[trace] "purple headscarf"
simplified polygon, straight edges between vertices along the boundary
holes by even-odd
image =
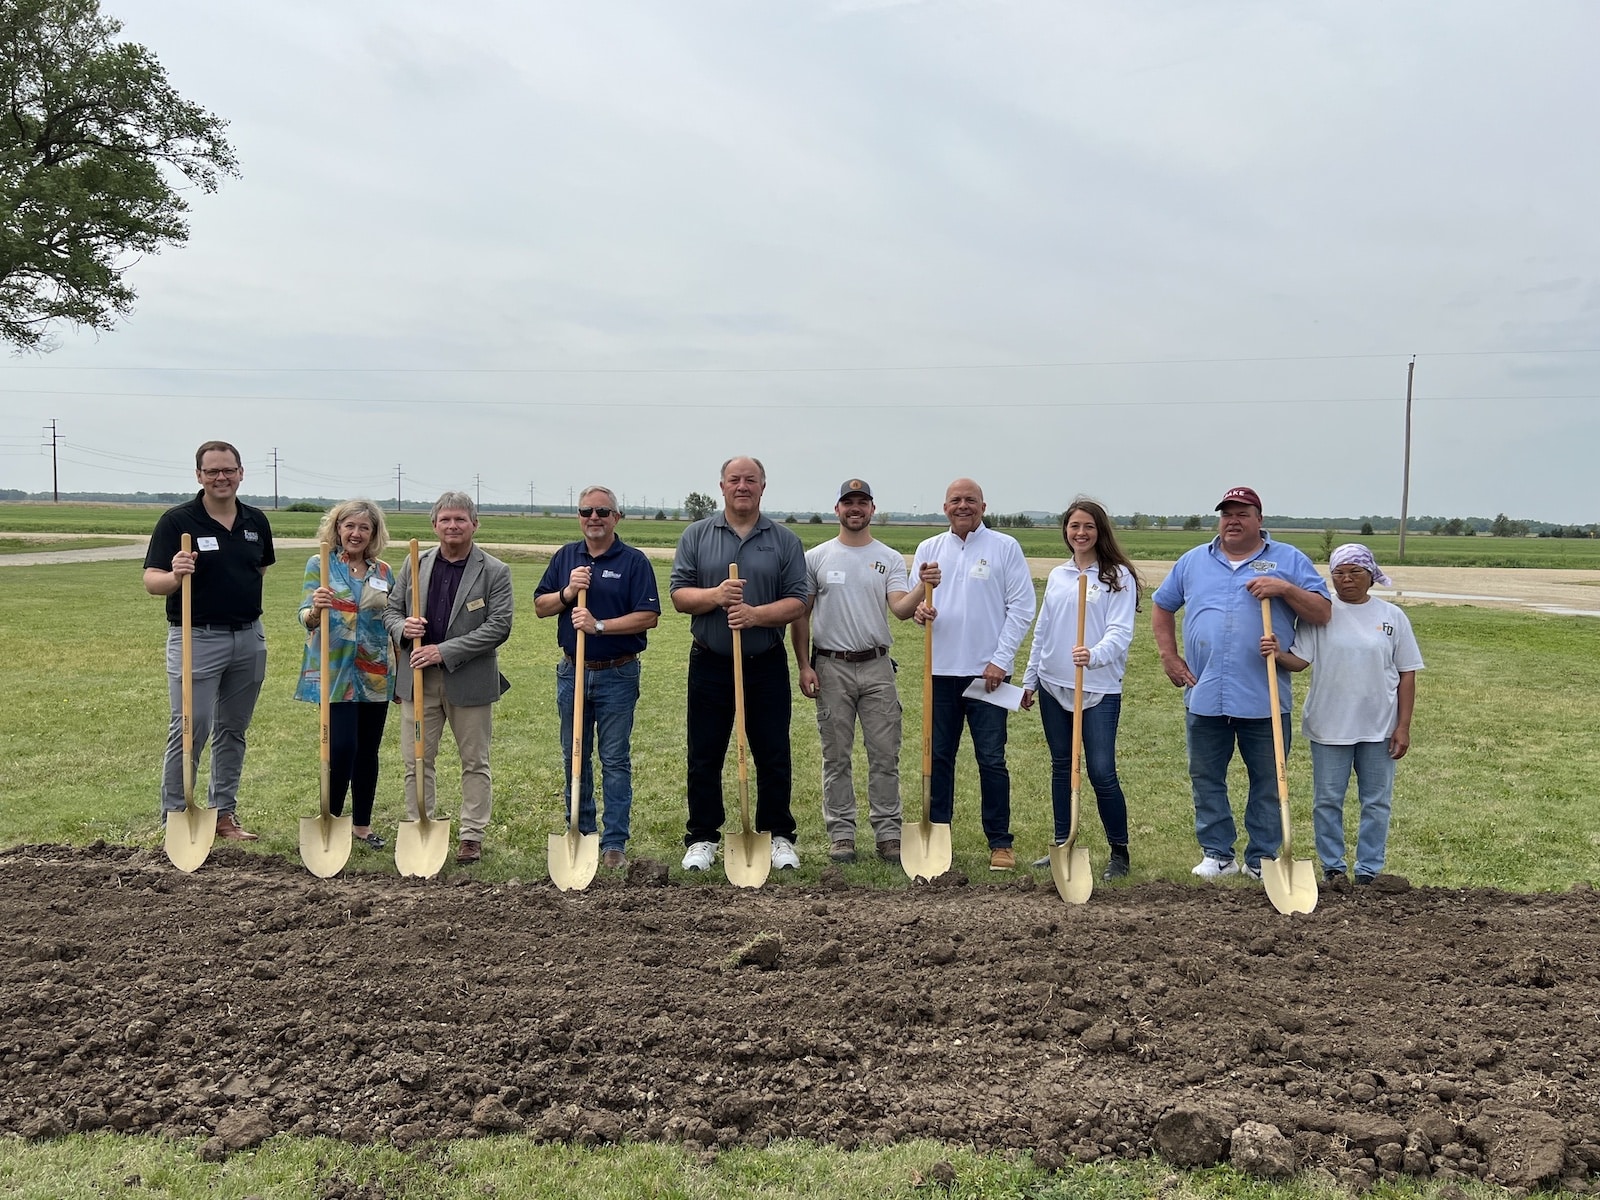
[[[1346,543],[1334,549],[1330,557],[1330,570],[1343,565],[1353,565],[1366,569],[1376,584],[1392,587],[1392,581],[1379,567],[1371,551],[1366,545],[1358,543]]]

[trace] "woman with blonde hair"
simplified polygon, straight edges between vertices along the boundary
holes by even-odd
[[[336,505],[324,515],[316,536],[332,545],[328,588],[320,585],[320,551],[308,558],[298,618],[308,631],[296,700],[320,703],[320,632],[322,611],[329,613],[330,811],[342,816],[347,789],[353,798],[352,827],[356,842],[380,850],[385,840],[371,830],[371,820],[379,771],[378,754],[394,689],[392,644],[383,620],[395,575],[379,557],[389,538],[381,508],[367,499],[351,499]]]

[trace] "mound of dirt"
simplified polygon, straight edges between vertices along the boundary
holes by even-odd
[[[1325,893],[1311,916],[1282,917],[1250,886],[1103,888],[1077,909],[1038,885],[918,887],[898,892],[774,883],[759,891],[668,885],[641,871],[569,895],[541,886],[363,877],[319,882],[294,865],[219,846],[202,872],[183,877],[152,851],[23,847],[0,856],[0,1130],[32,1138],[102,1128],[202,1137],[219,1149],[285,1133],[412,1144],[500,1131],[587,1144],[656,1138],[711,1149],[800,1137],[847,1147],[926,1137],[991,1149],[1031,1150],[1043,1164],[1159,1154],[1179,1165],[1228,1161],[1265,1176],[1316,1167],[1357,1188],[1400,1174],[1590,1191],[1600,1186],[1600,900],[1592,890],[1540,896],[1386,886]]]

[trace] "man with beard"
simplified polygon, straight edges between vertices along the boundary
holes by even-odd
[[[822,754],[823,812],[833,862],[855,862],[857,806],[851,764],[858,718],[867,755],[869,816],[879,857],[889,863],[899,862],[902,815],[898,767],[902,730],[902,708],[896,686],[886,608],[902,620],[910,618],[925,589],[909,590],[903,556],[872,536],[871,527],[876,511],[870,486],[858,478],[842,483],[834,510],[841,526],[839,536],[805,553],[809,611],[794,624],[793,640],[801,693],[815,700]]]

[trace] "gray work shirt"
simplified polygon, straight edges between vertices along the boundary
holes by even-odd
[[[804,602],[808,597],[804,547],[796,534],[762,515],[747,537],[741,539],[721,512],[690,524],[678,542],[668,588],[715,588],[729,577],[728,565],[737,563],[744,586],[744,602],[755,607],[790,598]],[[693,615],[691,622],[692,637],[716,653],[732,657],[732,637],[725,611],[719,607],[708,613]],[[764,627],[742,630],[742,653],[747,658],[767,651],[783,641],[785,627]]]

